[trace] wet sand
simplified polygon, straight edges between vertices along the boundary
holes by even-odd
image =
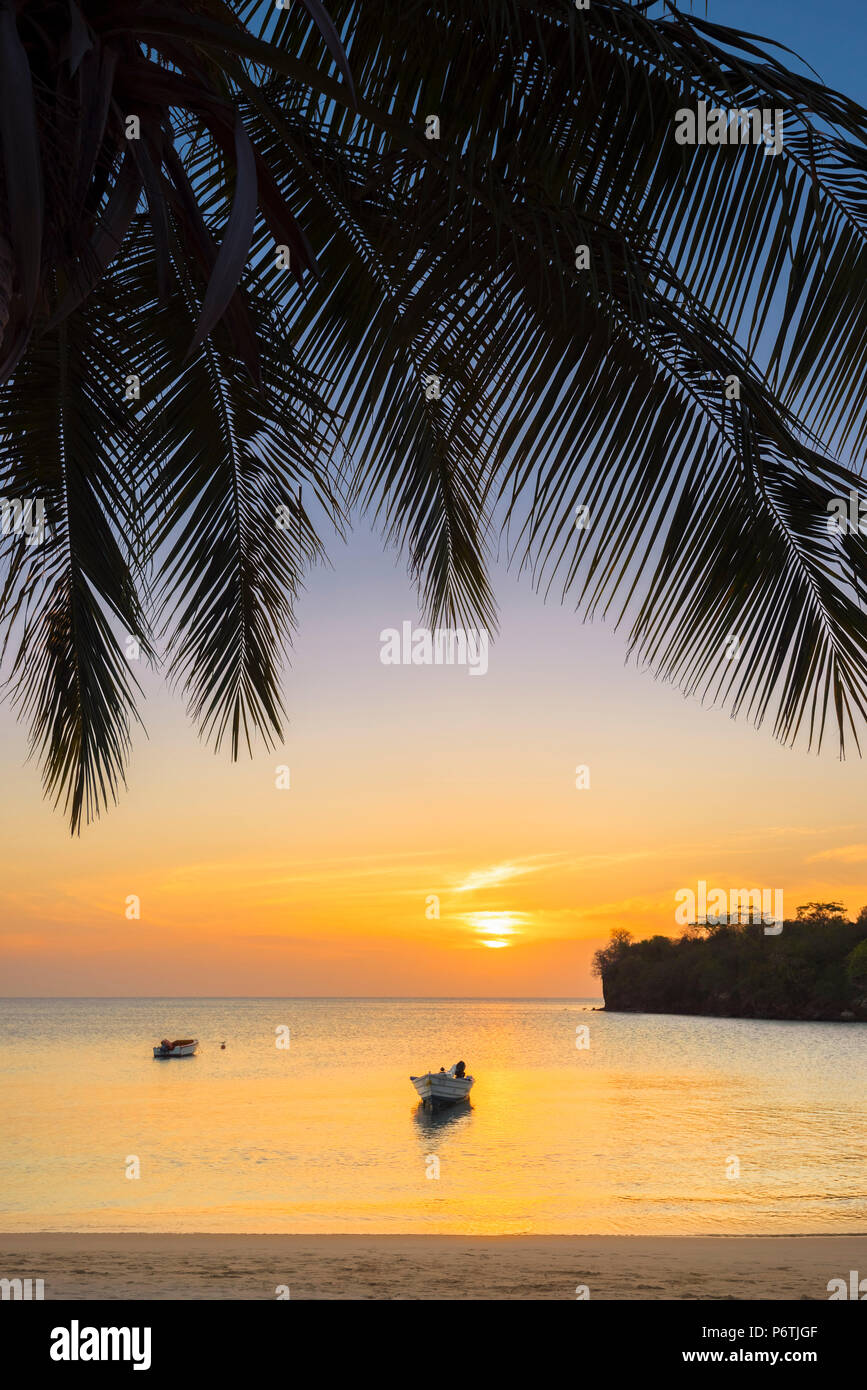
[[[431,1236],[150,1234],[18,1234],[0,1235],[0,1277],[44,1279],[46,1300],[251,1300],[276,1298],[278,1286],[288,1286],[291,1299],[350,1300],[574,1300],[578,1285],[586,1285],[591,1299],[628,1300],[828,1299],[828,1281],[859,1269],[867,1276],[867,1235],[752,1237]]]

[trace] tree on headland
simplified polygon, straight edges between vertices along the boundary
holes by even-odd
[[[705,937],[688,930],[678,938],[659,936],[633,942],[625,929],[618,929],[608,946],[596,953],[593,972],[601,975],[606,1009],[784,1019],[867,1019],[867,912],[863,908],[856,921],[849,921],[840,903],[804,904],[795,919],[784,922],[782,932],[768,936],[759,922],[721,924]]]
[[[602,977],[606,969],[625,954],[633,940],[632,933],[625,929],[616,928],[612,931],[610,940],[607,946],[596,951],[594,955],[591,970],[592,974],[597,977]]]
[[[354,508],[365,508],[405,558],[430,624],[496,626],[490,564],[501,533],[511,557],[543,591],[624,624],[631,654],[656,676],[772,727],[778,739],[851,747],[867,714],[867,535],[857,526],[829,527],[828,502],[857,492],[867,432],[864,286],[867,269],[867,110],[808,76],[784,49],[667,5],[655,16],[645,0],[597,0],[581,11],[564,0],[450,0],[448,6],[389,0],[297,0],[286,8],[258,0],[22,0],[0,7],[0,493],[4,506],[0,585],[0,648],[8,657],[9,691],[41,762],[45,789],[77,830],[120,795],[139,709],[138,661],[166,664],[202,737],[232,753],[284,737],[282,674],[304,576]],[[678,143],[679,110],[785,113],[782,146]],[[45,529],[17,525],[34,503],[44,505]]]

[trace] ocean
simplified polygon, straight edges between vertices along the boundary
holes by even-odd
[[[6,1231],[545,1234],[788,1234],[857,1232],[867,1226],[867,1024],[792,1023],[597,1012],[593,1000],[215,999],[14,999],[0,1001],[1,1229]],[[430,1116],[420,1111],[408,1076],[461,1060],[476,1079],[469,1107]],[[151,1047],[163,1037],[198,1037],[201,1051],[191,1060],[154,1061]]]

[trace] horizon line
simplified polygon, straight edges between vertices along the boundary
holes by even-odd
[[[395,995],[359,996],[355,995],[229,995],[203,996],[188,994],[175,995],[22,995],[0,996],[0,1003],[17,1001],[44,1002],[57,1000],[86,1001],[183,1000],[195,999],[204,1001],[249,999],[258,1000],[286,999],[319,1001],[324,1000],[334,1000],[421,1002],[486,1001],[561,1002],[603,999],[604,995],[594,996],[579,995],[557,996],[546,995],[538,996],[515,995],[419,996]]]

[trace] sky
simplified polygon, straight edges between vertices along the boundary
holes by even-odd
[[[787,916],[808,899],[840,899],[853,914],[867,902],[867,818],[864,763],[780,747],[769,732],[688,699],[625,662],[625,637],[604,624],[583,625],[570,608],[543,599],[501,562],[493,570],[502,623],[484,676],[471,677],[466,668],[382,665],[380,631],[419,619],[416,595],[403,567],[361,520],[349,543],[329,542],[331,566],[309,574],[285,690],[290,720],[284,747],[235,763],[200,743],[178,695],[169,695],[159,677],[142,672],[147,698],[121,804],[75,839],[42,796],[37,767],[27,761],[26,730],[0,706],[3,788],[0,816],[0,995],[220,995],[583,996],[599,994],[589,963],[615,926],[639,936],[675,932],[675,892],[704,880],[711,886],[783,888]],[[781,39],[808,56],[822,79],[867,103],[863,12],[852,0],[763,4],[710,0],[709,18]],[[578,766],[589,769],[589,787],[575,786]]]

